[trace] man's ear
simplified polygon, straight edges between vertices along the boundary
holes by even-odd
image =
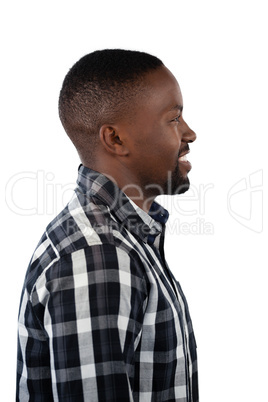
[[[101,143],[106,150],[110,153],[117,154],[115,155],[122,156],[127,156],[129,152],[127,147],[126,146],[125,141],[123,137],[120,133],[118,127],[105,124],[100,128],[99,135]]]

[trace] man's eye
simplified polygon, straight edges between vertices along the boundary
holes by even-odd
[[[176,118],[171,121],[179,122],[179,120],[181,116],[177,116]]]

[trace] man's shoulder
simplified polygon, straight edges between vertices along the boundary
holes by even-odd
[[[118,222],[112,218],[111,214],[108,207],[102,204],[96,204],[93,199],[88,199],[86,204],[82,206],[78,197],[74,196],[67,206],[49,223],[35,250],[29,265],[28,272],[26,279],[26,286],[30,292],[39,278],[45,274],[50,278],[50,272],[60,265],[68,270],[68,264],[71,271],[71,262],[73,257],[80,253],[79,251],[84,252],[88,261],[91,260],[90,255],[92,255],[92,260],[99,255],[105,255],[105,260],[110,259],[117,258],[119,253],[121,261],[128,259],[135,260],[139,259],[138,255],[133,246],[125,237]],[[64,269],[59,269],[59,274],[67,274]]]
[[[112,243],[112,237],[110,231],[106,229],[109,227],[110,217],[106,206],[96,204],[92,198],[87,198],[85,203],[81,203],[81,199],[75,194],[72,199],[67,205],[49,224],[46,229],[46,233],[51,242],[52,243],[56,253],[60,256],[71,253],[85,247],[101,244],[108,242]]]
[[[45,231],[38,244],[31,261],[38,259],[41,264],[49,263],[54,259],[58,259],[84,248],[106,244],[113,244],[114,241],[111,229],[111,218],[105,205],[96,205],[92,199],[88,199],[86,204],[82,205],[79,199],[75,194],[71,200],[66,206],[47,226]]]

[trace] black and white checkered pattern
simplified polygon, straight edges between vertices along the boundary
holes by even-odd
[[[134,205],[115,184],[106,177],[81,165],[79,169],[78,185],[72,199],[64,210],[49,224],[34,253],[27,272],[20,305],[19,323],[17,379],[17,401],[23,402],[30,401],[38,402],[59,401],[71,402],[86,401],[94,402],[101,401],[137,401],[141,402],[158,401],[198,402],[196,346],[187,304],[181,289],[166,264],[163,250],[164,226],[169,213],[154,202],[149,215]]]

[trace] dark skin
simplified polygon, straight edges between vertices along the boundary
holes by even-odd
[[[154,198],[161,194],[177,194],[185,192],[189,187],[189,181],[188,176],[191,166],[184,155],[189,152],[188,143],[195,141],[196,135],[189,127],[183,119],[182,114],[183,102],[180,88],[175,78],[165,66],[147,74],[145,79],[148,86],[145,97],[140,98],[137,104],[132,106],[134,115],[131,119],[123,118],[119,121],[105,124],[101,127],[99,134],[100,141],[98,146],[94,165],[86,160],[81,161],[84,165],[102,173],[115,181],[120,188],[141,208],[147,213]]]

